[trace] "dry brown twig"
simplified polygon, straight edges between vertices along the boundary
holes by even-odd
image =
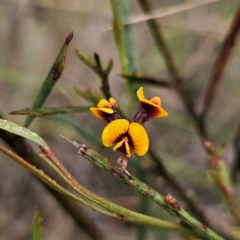
[[[201,122],[205,122],[204,121],[209,110],[212,102],[216,94],[217,89],[219,85],[225,68],[235,45],[238,34],[240,30],[240,7],[239,7],[232,21],[232,23],[226,36],[221,49],[218,56],[215,61],[211,71],[208,83],[208,85],[201,114]]]

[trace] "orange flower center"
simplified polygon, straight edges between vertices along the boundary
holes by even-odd
[[[128,145],[130,149],[131,152],[134,147],[132,139],[128,132],[124,134],[123,134],[116,139],[115,144],[120,143],[118,142],[123,142],[123,144],[119,149],[119,151],[125,154],[126,154],[127,150],[126,152],[126,145]]]

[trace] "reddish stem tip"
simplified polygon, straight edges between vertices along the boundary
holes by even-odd
[[[71,32],[70,33],[66,39],[66,40],[65,44],[69,44],[73,37],[73,31]]]

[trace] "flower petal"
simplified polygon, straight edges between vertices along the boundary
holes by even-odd
[[[108,108],[112,109],[112,105],[110,104],[111,103],[106,100],[106,99],[102,99],[102,101],[101,99],[97,105],[98,108]]]
[[[108,114],[113,114],[114,112],[114,110],[113,109],[105,108],[99,108],[91,107],[90,110],[96,117],[108,122]]]
[[[91,106],[90,111],[96,110],[96,109],[106,113],[109,114],[113,114],[114,112],[114,110],[109,108],[96,108],[92,107]]]
[[[125,137],[121,140],[123,141],[118,142],[113,149],[113,151],[117,152],[118,151],[119,151],[125,154],[127,156],[125,157],[130,157],[131,155],[131,153],[128,141],[129,141],[127,137]]]
[[[152,118],[163,117],[168,115],[168,114],[161,106],[161,99],[158,97],[157,96],[152,98],[149,100],[144,97],[143,87],[140,87],[138,91],[137,90],[137,95],[142,105],[142,109],[143,107],[147,113],[147,116],[145,121],[150,119]]]
[[[109,101],[113,108],[116,109],[118,108],[118,105],[115,99],[114,98],[110,98]]]
[[[144,100],[145,99],[143,89],[143,87],[140,87],[137,92],[137,95],[140,101]]]
[[[119,141],[121,141],[121,136],[122,136],[127,133],[129,126],[129,121],[125,119],[118,119],[109,123],[104,129],[102,135],[102,139],[103,145],[107,147],[111,146],[115,144]]]
[[[114,112],[114,110],[113,109],[105,108],[97,108],[100,110],[104,112],[109,114],[113,114]]]
[[[152,98],[151,97],[150,102],[151,102],[155,105],[157,106],[161,106],[161,99],[158,97],[156,96]]]
[[[131,140],[130,144],[133,149],[133,150],[137,155],[142,156],[148,151],[149,145],[149,140],[148,135],[144,127],[138,123],[132,122],[134,123],[130,123],[129,129],[128,131],[130,138],[131,136]]]
[[[168,112],[165,111],[162,107],[157,105],[151,101],[146,99],[145,98],[142,102],[141,100],[142,106],[146,111],[148,113],[147,118],[150,119],[160,117],[168,116]]]
[[[121,148],[124,142],[124,140],[123,140],[119,142],[114,146],[113,151],[117,152],[118,150],[119,152],[119,148]]]
[[[129,142],[127,141],[125,141],[125,146],[126,154],[125,152],[126,157],[131,157],[131,150],[130,152]]]

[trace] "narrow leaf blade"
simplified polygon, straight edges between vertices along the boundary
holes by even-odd
[[[35,209],[34,218],[33,225],[32,240],[41,240],[42,238],[42,231],[43,225],[42,227],[43,220],[42,215],[41,217],[40,213],[38,209]]]
[[[43,147],[47,146],[46,142],[40,137],[37,133],[33,132],[30,130],[12,122],[5,120],[0,118],[0,129],[2,129],[6,131],[10,132],[23,137],[32,141]]]
[[[60,78],[64,69],[65,65],[65,60],[68,46],[71,41],[73,37],[73,32],[71,32],[66,39],[64,44],[60,50],[60,51],[53,64],[44,82],[43,83],[41,88],[32,107],[33,108],[38,108],[42,107],[47,98],[50,94],[53,88]],[[28,116],[25,123],[25,127],[27,127],[31,124],[35,117],[33,116]]]
[[[89,57],[85,55],[78,50],[76,50],[76,54],[77,56],[84,64],[93,69],[95,69],[96,66],[95,65],[94,61]]]
[[[66,107],[59,107],[45,108],[27,109],[19,110],[10,112],[10,114],[15,115],[28,115],[37,117],[53,115],[62,114],[70,114],[77,113],[86,112],[89,110],[90,106],[68,106]]]
[[[99,101],[99,100],[103,98],[103,96],[101,94],[92,92],[92,90],[91,89],[83,90],[80,89],[76,87],[74,87],[74,91],[80,96],[84,99],[96,105]]]

